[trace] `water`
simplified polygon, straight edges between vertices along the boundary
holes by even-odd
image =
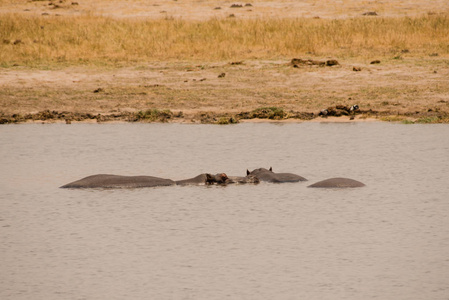
[[[0,125],[0,299],[344,299],[449,299],[449,125],[395,125],[383,123],[332,124],[304,123],[300,124],[243,124],[228,126],[167,124],[102,124]],[[204,172],[243,176],[248,169],[273,166],[274,171],[296,173],[309,179],[307,183],[221,186],[167,187],[115,190],[65,190],[59,186],[92,174],[150,175],[174,179],[190,178]],[[334,190],[310,189],[306,185],[331,177],[349,177],[363,182],[368,186],[358,189]]]

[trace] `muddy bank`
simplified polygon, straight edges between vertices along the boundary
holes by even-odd
[[[329,119],[337,121],[340,117],[345,120],[356,121],[367,119],[377,119],[381,121],[412,123],[449,123],[449,113],[430,110],[422,112],[417,111],[402,113],[401,114],[388,111],[379,111],[368,109],[354,108],[354,106],[337,105],[322,110],[318,112],[303,112],[291,110],[288,111],[277,107],[264,107],[253,110],[236,113],[228,112],[194,112],[186,113],[179,111],[149,109],[144,111],[128,112],[102,113],[97,114],[86,112],[86,113],[62,111],[62,112],[46,110],[35,113],[19,114],[5,114],[0,111],[0,124],[24,123],[29,122],[64,122],[67,124],[74,122],[128,122],[189,123],[212,124],[235,124],[241,121],[254,120],[278,121],[289,120],[307,121],[316,120],[324,120]]]

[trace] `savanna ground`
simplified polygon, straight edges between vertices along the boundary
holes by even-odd
[[[359,104],[355,120],[378,119],[390,121],[436,123],[449,121],[449,1],[362,1],[358,0],[326,1],[283,1],[255,0],[250,2],[194,0],[128,1],[24,1],[0,0],[0,123],[19,122],[30,120],[105,121],[110,120],[227,123],[255,117],[274,119],[329,120],[317,116],[322,109]],[[337,60],[340,64],[331,66],[318,64],[330,60]],[[309,61],[290,63],[294,57]],[[346,114],[343,108],[329,111]],[[377,15],[363,15],[373,11]]]

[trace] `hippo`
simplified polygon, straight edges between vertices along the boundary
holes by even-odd
[[[262,168],[256,169],[251,172],[247,169],[247,175],[253,175],[257,177],[260,181],[264,181],[268,182],[277,183],[291,182],[308,181],[305,178],[295,174],[289,173],[275,173],[272,171],[272,167],[271,166],[269,170]]]
[[[204,173],[206,174],[201,174],[193,178],[182,180],[175,181],[176,185],[201,185],[220,184],[225,184],[228,177],[225,173],[221,173],[214,175],[210,175],[212,174]]]
[[[145,187],[166,186],[174,185],[176,184],[173,180],[161,178],[150,176],[125,176],[105,174],[99,174],[95,175],[89,176],[62,186],[60,188],[141,188]]]
[[[363,187],[366,185],[361,182],[352,179],[346,178],[329,178],[331,179],[324,180],[313,184],[308,186],[308,187],[317,188],[350,188]]]
[[[248,175],[244,177],[238,176],[228,176],[228,178],[225,183],[228,184],[241,184],[252,183],[257,184],[261,181],[256,176],[252,175]]]

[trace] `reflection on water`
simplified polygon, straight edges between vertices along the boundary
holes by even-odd
[[[446,299],[449,294],[449,206],[448,201],[449,125],[402,126],[381,123],[351,124],[305,124],[243,124],[229,126],[162,124],[136,124],[16,125],[0,126],[0,215],[1,299],[340,299]],[[275,171],[296,173],[309,179],[306,183],[194,187],[168,187],[116,190],[73,190],[57,189],[61,185],[93,174],[150,175],[178,180],[191,177],[204,172],[243,176],[247,169],[271,166]],[[351,177],[367,184],[366,188],[345,190],[307,189],[306,185],[330,177]]]

